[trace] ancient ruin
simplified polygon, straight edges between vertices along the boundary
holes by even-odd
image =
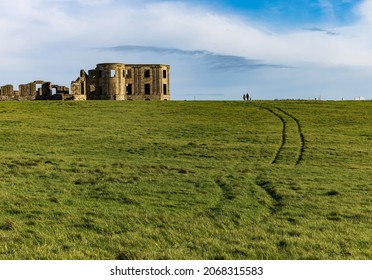
[[[27,84],[20,84],[18,90],[14,90],[13,85],[5,85],[0,87],[0,100],[100,100],[170,100],[169,77],[170,66],[158,64],[133,64],[111,63],[103,63],[97,65],[95,69],[87,71],[81,70],[80,75],[76,80],[71,82],[71,93],[68,87],[56,85],[51,83],[38,80]]]

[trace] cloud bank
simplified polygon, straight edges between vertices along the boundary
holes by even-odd
[[[249,59],[245,57],[233,55],[227,55],[215,53],[205,50],[185,50],[173,48],[169,48],[149,46],[144,46],[127,45],[123,46],[120,46],[108,48],[104,48],[100,50],[106,51],[125,52],[150,53],[163,56],[170,55],[177,55],[197,60],[202,63],[203,63],[210,69],[220,71],[225,71],[230,70],[237,71],[252,70],[260,68],[286,68],[289,66],[281,65],[268,64],[258,60],[253,59]]]

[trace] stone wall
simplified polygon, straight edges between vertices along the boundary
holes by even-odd
[[[125,65],[120,63],[110,63],[108,64],[98,64],[95,70],[95,89],[98,89],[98,91],[95,91],[95,95],[100,99],[117,100],[125,100]]]
[[[3,96],[13,96],[14,94],[14,89],[13,85],[3,85],[5,86],[1,86],[0,91],[0,95]]]
[[[37,93],[36,90],[36,82],[32,82],[34,83],[23,84],[19,85],[19,95],[23,97],[25,97],[29,96],[31,98],[35,98]]]
[[[9,85],[3,86],[1,88],[0,96],[0,100],[26,100],[45,99],[49,99],[52,91],[48,89],[51,88],[51,83],[42,81],[35,81],[33,82],[19,85],[19,90],[14,90],[13,85]]]
[[[168,65],[127,65],[126,71],[127,99],[136,100],[170,100],[169,81],[169,69],[170,69]]]
[[[94,70],[89,70],[87,75],[83,69],[79,78],[71,83],[72,95],[86,94],[88,100],[170,100],[169,74],[170,65],[136,64],[108,63],[98,64]]]

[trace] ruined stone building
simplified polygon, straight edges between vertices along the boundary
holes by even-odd
[[[79,76],[76,80],[71,82],[71,93],[66,86],[55,85],[49,82],[40,81],[36,81],[23,85],[19,85],[19,90],[14,90],[13,85],[0,86],[0,100],[170,100],[170,91],[169,87],[170,83],[169,74],[170,66],[158,64],[133,64],[111,63],[97,64],[95,69],[87,71],[81,70]]]
[[[33,82],[19,85],[19,89],[15,91],[13,85],[6,85],[0,87],[0,100],[6,101],[9,100],[41,100],[60,99],[64,99],[63,96],[69,96],[69,91],[68,87],[56,85],[51,84],[50,82],[38,81]]]

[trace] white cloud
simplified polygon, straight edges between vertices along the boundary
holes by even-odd
[[[372,22],[372,0],[364,0],[355,11],[359,18],[357,22],[349,26],[335,26],[328,32],[320,32],[328,28],[323,26],[304,29],[300,27],[284,31],[273,31],[251,19],[231,14],[224,14],[220,11],[213,11],[208,7],[178,1],[164,2],[138,0],[129,2],[110,0],[55,0],[6,0],[0,2],[0,36],[2,40],[0,47],[0,54],[3,58],[0,67],[0,84],[6,78],[17,84],[31,80],[36,68],[39,74],[51,79],[60,79],[59,83],[68,84],[81,67],[93,67],[95,63],[116,60],[127,62],[132,54],[141,59],[138,53],[129,52],[125,54],[97,51],[97,48],[131,45],[152,46],[185,50],[205,50],[225,58],[239,57],[259,61],[265,64],[293,66],[295,70],[284,70],[272,69],[265,73],[276,74],[281,80],[271,79],[276,88],[288,88],[284,83],[293,82],[291,78],[294,72],[303,74],[303,81],[314,79],[313,85],[324,85],[327,74],[339,75],[337,66],[349,67],[348,73],[355,78],[354,70],[364,69],[366,73],[372,72],[372,39],[369,32]],[[161,55],[165,63],[171,62],[175,68],[182,67],[183,63],[189,68],[191,78],[192,65],[179,57]],[[327,13],[335,13],[331,4],[326,0],[318,1]],[[225,87],[243,88],[247,86],[241,81],[234,79],[234,85],[226,83]],[[260,81],[268,81],[262,68],[254,83],[258,86]],[[200,79],[212,74],[205,67],[205,72],[199,71]],[[301,74],[298,74],[297,84],[301,86]],[[324,74],[312,75],[314,70]],[[273,89],[265,85],[267,93]],[[209,86],[213,88],[213,82],[209,79]],[[187,76],[187,71],[183,69],[182,74]],[[221,79],[217,73],[214,79]],[[152,59],[148,54],[145,59]],[[344,70],[340,76],[345,77]],[[239,77],[245,76],[240,72]]]
[[[356,12],[360,17],[360,22],[363,24],[368,24],[368,25],[372,24],[372,1],[370,0],[365,0],[356,8]]]
[[[180,49],[204,49],[219,53],[243,56],[256,59],[265,60],[269,63],[298,62],[363,65],[369,62],[372,52],[369,40],[362,38],[368,34],[358,32],[363,26],[359,25],[354,28],[334,28],[340,36],[331,36],[327,34],[300,29],[285,33],[275,33],[242,18],[210,11],[203,7],[190,5],[180,2],[158,2],[150,3],[138,1],[131,4],[107,0],[89,1],[85,0],[73,1],[40,1],[13,0],[1,2],[0,7],[2,11],[0,33],[6,43],[1,46],[1,50],[23,51],[39,47],[43,48],[62,43],[66,48],[83,47],[106,47],[129,44],[179,48]],[[372,22],[372,1],[365,1],[358,10],[361,16],[361,22]],[[331,9],[330,2],[325,0],[320,1],[326,9]]]

